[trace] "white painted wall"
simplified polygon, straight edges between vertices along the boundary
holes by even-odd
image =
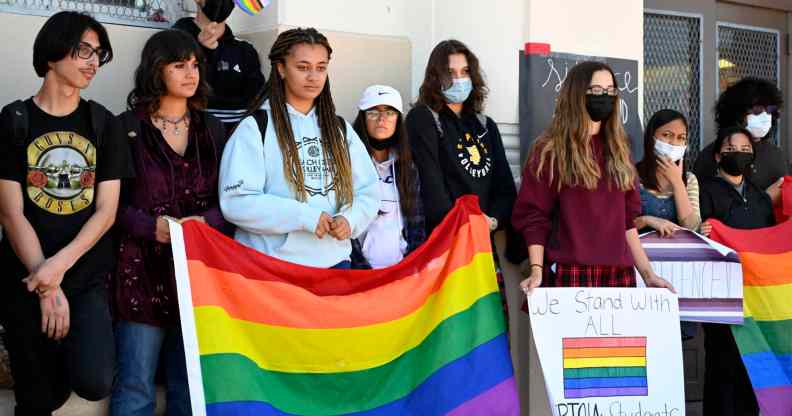
[[[0,77],[0,106],[17,99],[31,97],[41,85],[41,79],[37,77],[32,65],[32,52],[34,39],[40,28],[47,19],[44,17],[0,13],[0,38],[5,39],[0,45],[0,56],[3,56],[3,69],[6,76]],[[108,107],[112,111],[117,113],[124,110],[126,97],[132,87],[133,73],[139,62],[141,51],[145,41],[157,30],[108,24],[106,26],[114,52],[114,60],[100,69],[89,88],[83,93],[84,97],[94,99]]]

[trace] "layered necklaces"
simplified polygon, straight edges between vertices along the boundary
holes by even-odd
[[[183,131],[187,132],[189,125],[190,121],[189,116],[189,112],[185,112],[185,114],[180,117],[176,119],[170,119],[157,114],[151,115],[155,125],[159,127],[164,134],[168,129],[171,125],[172,130],[175,135],[179,135]]]

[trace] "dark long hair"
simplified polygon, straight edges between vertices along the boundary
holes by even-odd
[[[655,142],[655,133],[660,127],[673,121],[680,120],[684,123],[686,130],[688,129],[688,122],[684,115],[674,110],[668,109],[664,109],[657,112],[650,118],[644,131],[644,155],[642,160],[636,164],[639,177],[644,188],[657,191],[658,190],[657,179],[657,157],[654,152]],[[685,182],[686,172],[688,168],[686,164],[682,173],[683,184]]]
[[[57,62],[69,56],[76,57],[82,37],[86,31],[92,30],[96,33],[99,40],[99,48],[103,49],[108,52],[104,59],[99,60],[100,67],[112,60],[113,52],[108,35],[103,25],[86,13],[71,11],[61,11],[50,17],[41,28],[35,39],[33,49],[33,65],[38,77],[44,77],[49,70],[49,62]]]
[[[274,126],[279,146],[283,155],[284,175],[292,187],[299,201],[305,201],[308,195],[304,182],[304,175],[300,161],[299,154],[287,111],[286,90],[285,82],[277,70],[277,63],[286,64],[286,57],[290,54],[293,47],[300,44],[319,45],[326,49],[329,59],[332,53],[332,49],[326,37],[314,28],[294,28],[280,34],[273,45],[269,54],[271,65],[270,75],[263,89],[253,101],[252,110],[259,109],[265,100],[269,99]],[[334,179],[336,195],[336,205],[339,209],[353,202],[353,189],[351,165],[347,144],[341,130],[340,122],[336,116],[336,111],[330,88],[329,76],[320,94],[314,101],[318,117],[324,156]]]
[[[191,110],[205,110],[210,90],[206,77],[205,62],[202,50],[190,34],[182,30],[170,29],[158,32],[151,36],[142,50],[140,63],[135,72],[135,84],[133,89],[127,97],[127,105],[130,111],[141,107],[149,114],[153,114],[159,109],[160,99],[167,94],[167,90],[162,73],[165,66],[172,63],[186,61],[194,56],[199,64],[199,82],[195,94],[188,99],[188,105]]]
[[[417,175],[414,166],[410,147],[403,119],[403,115],[399,112],[396,128],[392,137],[395,137],[397,142],[394,148],[398,156],[396,163],[399,170],[399,176],[395,178],[400,197],[400,206],[401,210],[404,215],[414,215],[414,210],[417,204],[416,200],[419,198],[417,186]],[[369,137],[366,120],[366,116],[364,110],[359,112],[354,122],[353,127],[368,151],[369,155],[374,155],[374,150],[369,143],[373,140],[377,140]]]
[[[416,104],[424,104],[438,113],[448,102],[442,92],[452,84],[452,78],[449,72],[449,56],[455,54],[462,54],[466,57],[473,88],[469,96],[463,104],[463,111],[482,112],[487,95],[488,89],[482,75],[478,58],[465,44],[457,40],[452,39],[440,42],[431,53],[427,65],[423,82],[419,90],[419,97]]]
[[[560,91],[551,123],[541,137],[535,141],[530,151],[528,160],[538,160],[535,176],[540,177],[542,171],[547,165],[550,175],[547,182],[554,183],[559,190],[563,186],[582,186],[589,190],[595,189],[600,178],[606,175],[614,181],[620,191],[633,190],[636,174],[630,158],[629,141],[621,120],[619,97],[613,97],[614,103],[613,111],[607,120],[602,120],[600,135],[604,137],[603,153],[606,159],[606,173],[601,171],[594,157],[590,143],[592,137],[588,132],[590,119],[586,106],[586,94],[594,73],[602,70],[609,71],[614,81],[614,87],[618,88],[618,82],[611,68],[603,62],[587,61],[574,66],[569,72]]]

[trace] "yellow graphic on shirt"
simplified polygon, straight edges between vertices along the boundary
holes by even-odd
[[[28,175],[27,180],[27,195],[37,206],[53,214],[68,215],[78,212],[90,206],[93,201],[95,191],[96,149],[91,141],[76,133],[60,131],[48,133],[38,137],[31,142],[27,150]]]

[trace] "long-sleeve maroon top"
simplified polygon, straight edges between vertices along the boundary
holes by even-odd
[[[626,192],[620,191],[613,180],[608,178],[603,149],[603,140],[598,134],[592,137],[592,152],[603,174],[595,190],[588,190],[581,186],[570,187],[564,186],[559,191],[556,182],[551,183],[547,162],[538,178],[536,173],[539,163],[538,157],[531,157],[523,172],[521,187],[513,212],[512,221],[516,229],[522,233],[528,245],[541,245],[545,247],[545,256],[548,263],[588,265],[633,266],[634,261],[627,245],[625,231],[635,227],[634,221],[641,211],[638,181],[637,176],[633,189]]]

